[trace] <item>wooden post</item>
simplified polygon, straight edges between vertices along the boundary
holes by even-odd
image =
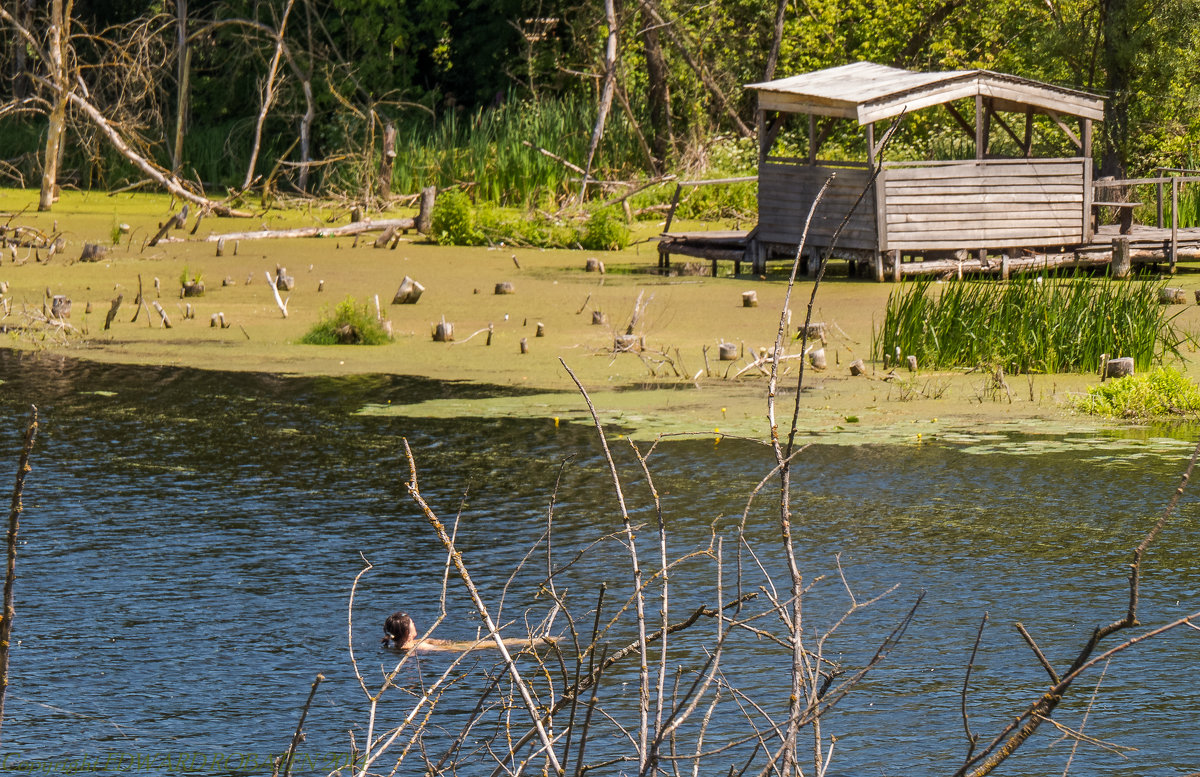
[[[875,281],[882,283],[885,279],[885,274],[883,260],[883,252],[877,250],[874,254],[874,259]]]
[[[817,157],[816,115],[810,113],[808,116],[808,145],[809,149],[808,156],[808,163],[811,167],[816,165]]]
[[[108,330],[116,316],[119,308],[123,300],[123,295],[118,293],[118,296],[112,300],[110,310],[107,314],[104,326],[104,330]]]
[[[1120,236],[1113,239],[1112,244],[1112,274],[1114,278],[1125,278],[1129,277],[1131,269],[1131,259],[1129,249],[1129,238],[1126,236]]]
[[[976,160],[984,160],[986,151],[986,141],[984,128],[985,114],[982,95],[977,94],[975,97],[975,130]]]
[[[1162,180],[1156,181],[1156,215],[1157,219],[1156,223],[1158,228],[1162,229],[1164,225],[1164,216],[1163,197],[1164,193]]]
[[[1173,176],[1172,180],[1171,209],[1172,218],[1171,227],[1170,256],[1169,254],[1170,273],[1174,274],[1176,270],[1176,266],[1178,250],[1178,195],[1179,191],[1178,178]]]
[[[1000,272],[1002,280],[1008,280],[1010,276],[1010,259],[1009,254],[1006,252],[1001,254],[1001,263]]]
[[[521,338],[519,345],[521,354],[528,354],[528,345],[527,338]]]
[[[676,189],[673,195],[663,229],[663,234],[669,233],[674,214],[680,198],[682,189],[682,184],[677,184]],[[763,153],[760,144],[760,165],[762,164],[764,151]],[[663,266],[661,262],[659,266]]]
[[[1031,158],[1032,146],[1033,116],[1033,112],[1032,107],[1027,106],[1025,114],[1025,127],[1022,146],[1022,151],[1025,158]]]
[[[898,283],[901,281],[901,269],[902,255],[900,249],[896,249],[891,252],[892,256],[892,281]]]

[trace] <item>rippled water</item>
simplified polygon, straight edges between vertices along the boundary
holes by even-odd
[[[284,751],[315,674],[326,675],[307,719],[304,753],[344,753],[366,725],[366,706],[347,657],[347,595],[365,556],[374,566],[357,593],[356,649],[368,677],[393,658],[377,647],[382,616],[402,606],[426,624],[436,616],[444,553],[407,495],[401,438],[408,438],[420,466],[422,490],[445,519],[462,510],[459,542],[480,586],[494,598],[545,527],[548,501],[565,459],[555,516],[554,554],[559,563],[621,524],[591,430],[515,420],[428,421],[355,415],[364,405],[479,393],[488,389],[394,377],[294,378],[94,365],[0,351],[0,483],[9,485],[29,402],[37,403],[44,419],[26,492],[18,570],[14,652],[2,736],[6,765],[85,757],[116,770],[133,768],[134,755],[205,754],[209,760],[145,767],[156,772],[264,773],[243,756]],[[979,618],[991,614],[972,680],[971,724],[984,739],[1046,688],[1046,679],[1012,625],[1023,621],[1059,668],[1090,629],[1123,613],[1129,552],[1166,504],[1191,449],[1186,439],[963,438],[916,446],[812,447],[797,467],[797,534],[806,578],[829,575],[808,600],[809,625],[829,624],[848,604],[836,564],[863,600],[896,584],[896,591],[843,626],[826,650],[851,666],[863,662],[923,590],[926,598],[902,644],[824,724],[838,739],[829,775],[951,773],[965,749],[959,693]],[[1088,717],[1086,734],[1139,750],[1122,758],[1086,745],[1074,756],[1073,774],[1173,774],[1200,769],[1200,634],[1185,629],[1123,653],[1110,667]],[[736,550],[733,531],[750,491],[771,466],[766,451],[749,443],[695,441],[662,443],[650,461],[676,556],[724,536],[726,597],[732,595]],[[1146,629],[1200,608],[1196,499],[1189,496],[1148,557],[1142,617]],[[560,580],[584,619],[601,582],[627,590],[626,559],[619,544],[593,546]],[[764,644],[744,643],[729,677],[777,712],[786,697],[780,659]],[[1071,746],[1047,725],[1002,772],[1023,775],[1061,774]],[[781,573],[775,512],[766,493],[750,511],[746,536],[771,573]],[[681,606],[716,601],[714,568],[699,560],[680,566],[672,584]],[[546,564],[539,554],[518,573],[504,604],[504,620],[548,606],[534,596]],[[627,449],[618,447],[635,518],[653,523],[648,492]],[[440,637],[473,638],[478,621],[457,587]],[[711,626],[679,638],[672,661],[694,670],[712,642]],[[1059,711],[1065,725],[1078,727],[1098,672]],[[469,677],[446,700],[447,710],[469,706],[477,691]],[[607,688],[618,706],[636,693],[626,674]],[[710,742],[735,735],[733,717],[718,714]],[[652,526],[639,534],[648,562],[655,552]],[[763,582],[744,556],[747,591]],[[633,635],[623,622],[613,630],[614,646]],[[711,773],[726,773],[733,760],[715,756]],[[430,751],[445,746],[436,730],[425,737]],[[423,659],[428,672],[444,666],[445,658]]]

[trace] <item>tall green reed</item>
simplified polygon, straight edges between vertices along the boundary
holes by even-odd
[[[1133,357],[1139,370],[1169,356],[1180,357],[1179,348],[1184,339],[1176,329],[1169,308],[1159,303],[1159,291],[1166,282],[1096,278],[1076,272],[1072,274],[1022,275],[1006,282],[965,280],[946,283],[925,279],[903,285],[890,295],[882,328],[874,334],[873,351],[879,358],[915,355],[919,364],[930,368],[999,366],[1008,371],[1048,373],[1095,370],[1102,354]]]

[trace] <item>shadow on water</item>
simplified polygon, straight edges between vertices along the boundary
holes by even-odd
[[[444,554],[406,494],[401,437],[414,447],[426,496],[446,519],[461,511],[461,547],[481,586],[495,596],[519,567],[501,618],[511,620],[533,605],[545,561],[520,562],[545,528],[549,495],[567,458],[554,521],[558,561],[620,525],[592,430],[532,421],[475,419],[437,420],[355,415],[362,405],[496,394],[501,389],[390,376],[309,378],[102,365],[0,351],[1,472],[14,457],[29,402],[37,403],[45,420],[27,489],[18,569],[16,639],[4,732],[5,752],[23,761],[85,754],[190,752],[264,754],[285,748],[314,674],[326,674],[306,727],[308,753],[346,751],[348,730],[363,735],[366,709],[346,655],[346,598],[364,556],[374,564],[357,598],[356,650],[369,677],[390,659],[377,648],[382,616],[403,606],[425,625],[436,617]],[[863,660],[923,589],[928,598],[905,642],[826,725],[840,739],[831,774],[945,773],[963,750],[958,691],[978,620],[986,610],[992,618],[973,681],[972,725],[984,733],[1040,693],[1046,683],[1010,624],[1025,622],[1055,663],[1065,662],[1084,633],[1122,613],[1129,553],[1173,491],[1191,445],[1157,430],[1122,437],[972,438],[917,446],[813,446],[797,471],[797,518],[805,576],[827,575],[808,614],[812,623],[829,623],[846,603],[836,564],[861,597],[900,585],[895,593],[845,626],[835,648],[849,664]],[[1127,762],[1092,747],[1075,755],[1077,773],[1134,775],[1195,769],[1200,746],[1200,693],[1195,636],[1178,634],[1125,654],[1110,669],[1089,720],[1089,735],[1140,748]],[[662,444],[651,461],[676,553],[707,545],[713,532],[730,538],[752,488],[771,466],[765,449],[746,443],[691,440]],[[1196,498],[1189,496],[1148,560],[1143,621],[1149,626],[1200,608]],[[601,582],[624,586],[621,547],[611,542],[592,547],[562,580],[585,612]],[[780,662],[767,646],[749,642],[730,676],[761,697],[782,701]],[[1045,731],[1005,771],[1006,775],[1060,772],[1071,746]],[[747,538],[776,573],[777,517],[766,495],[750,509]],[[682,602],[713,601],[711,569],[697,563],[680,568],[674,585]],[[627,450],[617,447],[636,520],[654,521],[646,489]],[[479,623],[456,588],[441,637],[472,638]],[[679,640],[679,663],[702,661],[707,635]],[[1062,708],[1063,721],[1078,726],[1087,704],[1085,693]],[[446,700],[447,710],[471,707],[470,683]],[[637,694],[614,680],[615,704]]]

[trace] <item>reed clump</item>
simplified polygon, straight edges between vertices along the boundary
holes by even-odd
[[[324,315],[299,341],[304,344],[319,345],[378,345],[388,343],[392,339],[387,330],[377,316],[372,315],[367,305],[357,303],[353,297],[347,297]]]
[[[884,323],[873,339],[873,351],[881,358],[914,356],[924,368],[998,366],[1010,373],[1046,373],[1090,371],[1096,369],[1105,353],[1132,357],[1140,371],[1169,356],[1180,358],[1179,346],[1185,339],[1172,323],[1175,315],[1158,301],[1163,281],[1121,281],[1076,273],[1068,275],[1023,275],[1007,282],[962,280],[942,283],[926,279],[903,285],[889,297]]]

